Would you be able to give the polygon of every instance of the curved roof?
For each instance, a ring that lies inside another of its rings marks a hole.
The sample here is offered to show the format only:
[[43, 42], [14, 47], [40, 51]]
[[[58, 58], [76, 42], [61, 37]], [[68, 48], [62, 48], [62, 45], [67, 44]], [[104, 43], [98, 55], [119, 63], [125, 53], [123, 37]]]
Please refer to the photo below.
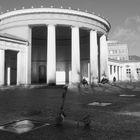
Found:
[[110, 30], [111, 26], [109, 22], [104, 18], [101, 17], [94, 14], [89, 13], [85, 12], [79, 11], [68, 9], [52, 8], [33, 8], [31, 9], [27, 9], [17, 10], [2, 14], [1, 16], [0, 14], [0, 20], [1, 20], [14, 16], [22, 15], [26, 14], [39, 13], [55, 13], [64, 14], [75, 15], [83, 17], [89, 18], [93, 20], [95, 20], [103, 24], [107, 27], [108, 31]]

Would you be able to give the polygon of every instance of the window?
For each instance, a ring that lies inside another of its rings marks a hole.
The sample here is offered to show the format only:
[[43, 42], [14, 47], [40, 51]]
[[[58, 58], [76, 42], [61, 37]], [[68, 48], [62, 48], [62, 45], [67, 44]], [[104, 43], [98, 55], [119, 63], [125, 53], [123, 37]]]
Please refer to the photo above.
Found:
[[121, 57], [121, 60], [125, 60], [125, 57]]
[[126, 76], [130, 78], [131, 74], [131, 69], [126, 69]]
[[120, 60], [120, 57], [118, 55], [117, 60]]
[[110, 65], [110, 73], [112, 76], [112, 65]]
[[111, 55], [112, 53], [113, 55], [113, 51], [109, 51]]
[[140, 68], [136, 68], [136, 72], [139, 77], [140, 75]]

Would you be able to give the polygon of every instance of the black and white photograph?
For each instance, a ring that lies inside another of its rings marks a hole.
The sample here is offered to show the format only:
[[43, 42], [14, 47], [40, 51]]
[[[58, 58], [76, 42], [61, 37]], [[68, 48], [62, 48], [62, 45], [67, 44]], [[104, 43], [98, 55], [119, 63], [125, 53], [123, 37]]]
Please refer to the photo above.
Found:
[[0, 0], [0, 140], [140, 140], [140, 0]]

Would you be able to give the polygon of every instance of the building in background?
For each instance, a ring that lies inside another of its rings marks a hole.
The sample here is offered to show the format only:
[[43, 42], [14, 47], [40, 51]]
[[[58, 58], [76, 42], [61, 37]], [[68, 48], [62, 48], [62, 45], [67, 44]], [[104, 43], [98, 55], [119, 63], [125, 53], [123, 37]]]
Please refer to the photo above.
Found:
[[127, 44], [121, 43], [117, 41], [107, 41], [108, 47], [108, 56], [110, 59], [121, 60], [129, 60], [128, 51], [128, 45]]
[[133, 55], [129, 55], [129, 60], [140, 61], [140, 56]]
[[132, 81], [130, 82], [140, 81], [140, 57], [136, 56], [129, 56], [128, 47], [128, 45], [117, 41], [108, 41], [108, 51], [109, 63], [108, 61], [109, 79], [111, 82], [115, 76], [116, 81]]

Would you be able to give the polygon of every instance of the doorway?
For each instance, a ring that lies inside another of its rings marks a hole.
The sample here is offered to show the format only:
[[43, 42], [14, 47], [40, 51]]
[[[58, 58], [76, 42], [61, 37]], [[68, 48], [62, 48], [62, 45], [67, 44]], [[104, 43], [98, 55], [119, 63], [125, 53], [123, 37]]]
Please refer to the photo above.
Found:
[[8, 85], [16, 85], [17, 83], [17, 52], [16, 51], [6, 50], [5, 53], [5, 84]]
[[39, 68], [39, 83], [46, 83], [46, 66], [44, 65], [40, 65]]

